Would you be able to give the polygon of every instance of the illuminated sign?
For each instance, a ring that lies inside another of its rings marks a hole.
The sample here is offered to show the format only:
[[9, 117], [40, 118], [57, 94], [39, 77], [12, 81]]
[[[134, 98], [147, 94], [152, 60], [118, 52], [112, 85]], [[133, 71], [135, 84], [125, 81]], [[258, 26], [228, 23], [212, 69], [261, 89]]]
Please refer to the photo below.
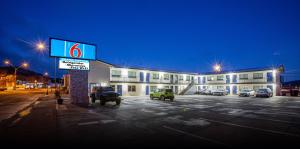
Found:
[[79, 42], [64, 40], [52, 38], [50, 38], [50, 56], [54, 57], [58, 57], [69, 58], [78, 59], [95, 60], [96, 58], [96, 45], [83, 43]]
[[89, 61], [87, 60], [74, 59], [60, 58], [59, 61], [59, 69], [63, 69], [76, 70], [89, 70]]

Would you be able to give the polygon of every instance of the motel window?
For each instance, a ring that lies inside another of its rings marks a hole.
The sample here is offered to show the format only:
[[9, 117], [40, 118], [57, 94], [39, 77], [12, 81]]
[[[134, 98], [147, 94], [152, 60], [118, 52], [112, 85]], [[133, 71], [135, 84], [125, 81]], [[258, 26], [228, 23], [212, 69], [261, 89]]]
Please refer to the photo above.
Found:
[[224, 86], [217, 86], [217, 89], [224, 89]]
[[186, 76], [186, 81], [190, 81], [190, 76]]
[[171, 87], [167, 86], [164, 86], [165, 89], [169, 89]]
[[262, 86], [258, 85], [260, 86], [253, 86], [253, 90], [256, 91], [259, 89], [263, 88], [263, 86]]
[[242, 80], [247, 80], [248, 78], [248, 74], [239, 74], [239, 79]]
[[150, 92], [155, 92], [157, 90], [157, 86], [150, 86]]
[[134, 71], [128, 71], [128, 78], [136, 78], [137, 76], [136, 77], [136, 72]]
[[224, 76], [222, 75], [218, 76], [217, 75], [217, 80], [220, 81], [224, 79]]
[[183, 76], [181, 74], [179, 77], [180, 82], [181, 81], [183, 80]]
[[212, 81], [213, 79], [213, 77], [212, 76], [208, 76], [207, 79], [208, 81]]
[[128, 85], [128, 92], [136, 92], [136, 86], [134, 85]]
[[153, 73], [152, 76], [152, 78], [156, 80], [159, 79], [159, 74], [157, 73]]
[[169, 74], [164, 74], [164, 80], [169, 80]]
[[119, 70], [112, 70], [111, 72], [111, 76], [114, 77], [121, 77], [121, 71]]
[[263, 73], [254, 73], [253, 75], [253, 79], [263, 79]]
[[115, 92], [115, 85], [111, 85], [111, 86]]

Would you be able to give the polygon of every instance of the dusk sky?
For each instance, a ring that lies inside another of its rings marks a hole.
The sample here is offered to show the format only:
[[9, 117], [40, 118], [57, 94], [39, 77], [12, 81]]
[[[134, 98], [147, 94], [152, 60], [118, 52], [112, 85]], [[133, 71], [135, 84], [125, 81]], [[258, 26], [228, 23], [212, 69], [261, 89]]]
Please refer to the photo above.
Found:
[[227, 0], [219, 1], [215, 0], [193, 1], [184, 0], [180, 1], [174, 0], [167, 1], [159, 0], [141, 0], [133, 1], [123, 0], [117, 1], [113, 0], [101, 1], [77, 1], [49, 0], [45, 1], [21, 0], [2, 0], [0, 12], [0, 60], [10, 59], [15, 65], [27, 60], [30, 64], [30, 68], [40, 73], [47, 72], [53, 76], [54, 63], [53, 58], [49, 58], [48, 50], [41, 54], [34, 49], [34, 45], [39, 39], [48, 43], [48, 37], [54, 37], [97, 44], [98, 50], [97, 59], [119, 65], [145, 67], [166, 70], [174, 70], [190, 72], [206, 72], [211, 70], [214, 63], [221, 62], [224, 70], [229, 70], [258, 67], [273, 66], [283, 64], [286, 68], [285, 80], [300, 79], [300, 0], [286, 0], [279, 1], [273, 0], [268, 1], [260, 0], [239, 0], [235, 1]]

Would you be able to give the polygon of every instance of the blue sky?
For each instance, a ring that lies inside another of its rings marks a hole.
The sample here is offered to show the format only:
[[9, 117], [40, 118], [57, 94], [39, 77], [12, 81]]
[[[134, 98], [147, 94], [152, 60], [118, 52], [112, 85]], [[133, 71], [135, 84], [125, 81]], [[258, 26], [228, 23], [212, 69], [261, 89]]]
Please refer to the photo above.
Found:
[[284, 64], [286, 68], [285, 80], [300, 79], [300, 65], [299, 61], [300, 51], [300, 1], [294, 0], [271, 1], [263, 0], [206, 0], [202, 1], [176, 0], [169, 1], [157, 0], [118, 1], [114, 0], [104, 1], [61, 1], [5, 0], [1, 2], [0, 17], [0, 60], [10, 59], [17, 64], [27, 60], [30, 64], [30, 68], [42, 73], [46, 71], [53, 75], [54, 61], [48, 57], [48, 52], [40, 53], [34, 50], [33, 43], [39, 40], [48, 41], [48, 37], [54, 37], [87, 42], [97, 44], [98, 48], [97, 58], [111, 63], [128, 66], [149, 67], [157, 69], [175, 70], [193, 72], [206, 72], [211, 70], [214, 63], [221, 62], [225, 70], [270, 66]]

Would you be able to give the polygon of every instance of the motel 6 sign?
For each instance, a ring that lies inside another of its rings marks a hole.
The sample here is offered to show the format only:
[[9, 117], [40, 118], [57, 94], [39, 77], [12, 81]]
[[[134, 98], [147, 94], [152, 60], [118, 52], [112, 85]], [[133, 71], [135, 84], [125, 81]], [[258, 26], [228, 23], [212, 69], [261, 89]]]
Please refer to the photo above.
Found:
[[50, 56], [53, 57], [69, 58], [76, 59], [95, 60], [96, 58], [96, 45], [79, 42], [72, 41], [59, 39], [54, 38], [50, 38]]

